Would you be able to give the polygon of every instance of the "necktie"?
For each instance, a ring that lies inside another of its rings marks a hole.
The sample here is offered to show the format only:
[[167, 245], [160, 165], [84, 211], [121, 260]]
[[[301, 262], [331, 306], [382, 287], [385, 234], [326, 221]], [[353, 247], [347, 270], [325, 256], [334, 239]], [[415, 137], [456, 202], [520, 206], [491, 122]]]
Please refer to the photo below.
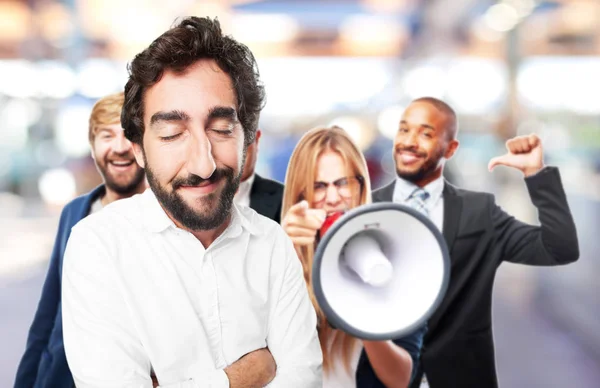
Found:
[[409, 206], [420, 212], [427, 217], [430, 215], [426, 206], [426, 201], [430, 195], [428, 192], [421, 188], [417, 188], [411, 194], [408, 198], [407, 202]]
[[[429, 213], [426, 206], [426, 202], [430, 195], [428, 192], [421, 188], [417, 188], [410, 195], [407, 200], [409, 206], [420, 212], [427, 217], [429, 217]], [[420, 388], [430, 388], [425, 374], [423, 374], [420, 386]]]

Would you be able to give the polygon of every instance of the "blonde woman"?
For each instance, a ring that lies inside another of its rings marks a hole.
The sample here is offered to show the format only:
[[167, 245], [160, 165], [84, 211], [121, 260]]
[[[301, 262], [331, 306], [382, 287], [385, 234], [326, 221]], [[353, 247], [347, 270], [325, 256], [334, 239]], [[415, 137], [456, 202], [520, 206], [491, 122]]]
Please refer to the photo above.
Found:
[[318, 317], [318, 331], [323, 354], [324, 388], [338, 388], [407, 387], [416, 368], [425, 327], [410, 336], [392, 341], [363, 341], [331, 327], [314, 296], [311, 277], [313, 259], [318, 237], [318, 231], [328, 215], [353, 208], [371, 202], [371, 188], [366, 162], [361, 152], [344, 130], [338, 127], [321, 127], [310, 130], [302, 137], [291, 156], [286, 175], [282, 209], [282, 226], [293, 242], [304, 269], [304, 274], [310, 295]]

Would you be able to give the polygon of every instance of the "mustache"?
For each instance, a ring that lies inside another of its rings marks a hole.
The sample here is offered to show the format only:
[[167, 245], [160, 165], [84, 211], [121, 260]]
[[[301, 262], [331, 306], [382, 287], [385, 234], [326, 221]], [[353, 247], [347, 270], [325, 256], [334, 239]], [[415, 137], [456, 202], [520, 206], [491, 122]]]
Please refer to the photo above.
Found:
[[233, 170], [223, 168], [219, 168], [214, 171], [210, 178], [206, 179], [202, 178], [198, 175], [192, 174], [186, 177], [181, 177], [175, 178], [172, 182], [172, 186], [174, 191], [183, 186], [197, 186], [205, 182], [213, 183], [218, 181], [224, 178], [228, 178], [233, 176]]
[[412, 147], [406, 147], [399, 146], [395, 147], [395, 153], [404, 152], [409, 152], [417, 156], [418, 157], [425, 157], [428, 155], [424, 152], [419, 152], [416, 148]]
[[115, 160], [122, 160], [124, 159], [131, 160], [135, 159], [132, 149], [124, 152], [110, 152], [110, 153], [106, 155], [105, 159], [110, 161]]

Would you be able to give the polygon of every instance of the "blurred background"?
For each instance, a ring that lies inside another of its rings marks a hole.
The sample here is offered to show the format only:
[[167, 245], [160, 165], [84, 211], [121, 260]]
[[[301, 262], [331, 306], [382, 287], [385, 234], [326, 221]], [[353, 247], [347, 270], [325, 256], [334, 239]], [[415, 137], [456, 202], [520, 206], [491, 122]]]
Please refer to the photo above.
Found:
[[487, 172], [488, 159], [504, 152], [504, 140], [519, 134], [537, 133], [544, 141], [546, 163], [559, 166], [579, 232], [581, 260], [566, 267], [536, 268], [505, 264], [500, 267], [494, 293], [494, 319], [498, 370], [501, 387], [600, 387], [600, 240], [597, 232], [600, 228], [600, 0], [346, 0], [328, 1], [304, 0], [224, 1], [168, 0], [0, 0], [0, 387], [11, 387], [39, 297], [63, 204], [102, 182], [89, 155], [86, 120], [96, 99], [122, 89], [127, 78], [127, 63], [177, 19], [187, 15], [218, 17], [225, 31], [253, 49], [267, 92], [267, 104], [261, 118], [261, 137], [257, 172], [283, 182], [289, 156], [299, 137], [308, 129], [321, 124], [339, 124], [352, 135], [366, 154], [374, 189], [393, 179], [392, 142], [403, 109], [413, 97], [432, 96], [444, 99], [456, 109], [460, 119], [460, 149], [446, 169], [447, 180], [465, 188], [494, 192], [500, 205], [521, 220], [537, 224], [537, 214], [530, 201], [520, 173], [502, 168]]

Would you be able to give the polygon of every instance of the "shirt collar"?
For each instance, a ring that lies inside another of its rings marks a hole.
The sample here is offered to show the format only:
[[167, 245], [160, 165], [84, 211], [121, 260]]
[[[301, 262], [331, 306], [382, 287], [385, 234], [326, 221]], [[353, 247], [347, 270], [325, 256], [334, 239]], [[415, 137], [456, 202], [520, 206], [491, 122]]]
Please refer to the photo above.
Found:
[[253, 173], [249, 178], [244, 181], [240, 182], [240, 184], [238, 190], [235, 195], [234, 200], [234, 202], [238, 202], [243, 198], [249, 198], [251, 189], [254, 181], [255, 179], [255, 174]]
[[151, 188], [147, 188], [142, 195], [141, 211], [143, 215], [146, 228], [152, 232], [159, 233], [170, 227], [176, 227], [173, 222], [168, 216], [160, 204]]
[[241, 184], [245, 184], [248, 187], [252, 187], [253, 183], [255, 179], [255, 173], [253, 173], [249, 178], [242, 182], [241, 183]]
[[[259, 235], [260, 231], [259, 230], [249, 217], [253, 217], [252, 214], [245, 214], [250, 212], [243, 211], [234, 203], [232, 206], [232, 219], [230, 225], [227, 229], [232, 229], [233, 233], [232, 237], [237, 237], [241, 233], [241, 229], [244, 229], [253, 235]], [[257, 214], [253, 215], [256, 216]]]
[[[393, 198], [395, 202], [405, 202], [418, 186], [411, 182], [401, 178], [397, 176], [395, 183]], [[430, 196], [428, 202], [435, 203], [442, 195], [444, 184], [444, 180], [442, 175], [440, 177], [426, 185], [423, 189], [427, 191]]]
[[[175, 224], [169, 217], [160, 204], [152, 190], [148, 187], [142, 195], [142, 212], [147, 229], [155, 233], [159, 233], [171, 227], [176, 228]], [[230, 224], [222, 234], [231, 234], [230, 238], [240, 236], [243, 228], [251, 234], [255, 235], [259, 234], [259, 230], [243, 212], [234, 203], [232, 206], [232, 218]]]

